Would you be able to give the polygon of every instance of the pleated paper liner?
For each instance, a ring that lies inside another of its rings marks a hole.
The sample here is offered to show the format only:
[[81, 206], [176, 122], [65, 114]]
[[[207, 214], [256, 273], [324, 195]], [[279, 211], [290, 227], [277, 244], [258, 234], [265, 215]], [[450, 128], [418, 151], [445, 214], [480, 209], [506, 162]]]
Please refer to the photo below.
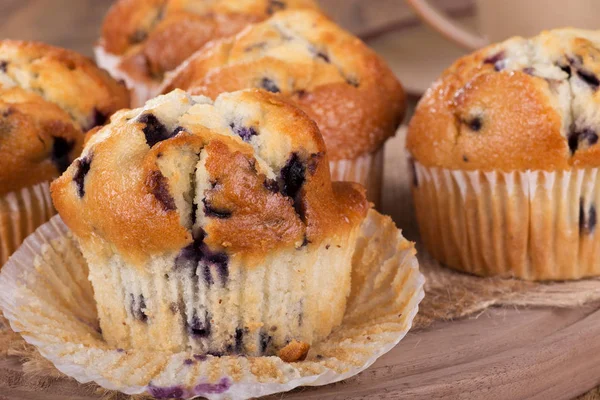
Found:
[[600, 189], [598, 169], [575, 169], [555, 172], [531, 171], [505, 173], [499, 172], [466, 171], [430, 168], [415, 162], [413, 186], [416, 213], [423, 242], [434, 258], [455, 269], [479, 275], [495, 275], [505, 277], [516, 277], [528, 280], [568, 280], [600, 275], [600, 238], [597, 225], [597, 207], [600, 203]]
[[383, 184], [384, 162], [384, 150], [383, 147], [372, 153], [365, 154], [353, 159], [330, 160], [330, 165], [331, 177], [333, 181], [357, 182], [363, 185], [367, 190], [367, 196], [368, 200], [374, 203], [377, 209], [381, 204], [381, 200]]
[[50, 196], [49, 187], [49, 183], [45, 182], [29, 187], [23, 188], [19, 190], [0, 196], [0, 269], [10, 256], [21, 244], [26, 237], [32, 233], [41, 225], [49, 220], [55, 213]]
[[319, 386], [339, 381], [357, 374], [368, 367], [379, 357], [394, 347], [409, 330], [423, 296], [424, 279], [418, 268], [414, 245], [404, 239], [390, 218], [371, 210], [362, 226], [353, 261], [352, 289], [343, 323], [324, 341], [314, 344], [304, 362], [286, 363], [277, 357], [205, 356], [185, 352], [173, 353], [108, 348], [98, 329], [96, 310], [86, 264], [75, 241], [58, 215], [36, 231], [13, 256], [0, 274], [0, 306], [11, 326], [61, 371], [83, 383], [93, 381], [105, 388], [131, 394], [147, 393], [157, 398], [189, 398], [200, 396], [212, 399], [243, 399], [287, 391], [299, 386]]

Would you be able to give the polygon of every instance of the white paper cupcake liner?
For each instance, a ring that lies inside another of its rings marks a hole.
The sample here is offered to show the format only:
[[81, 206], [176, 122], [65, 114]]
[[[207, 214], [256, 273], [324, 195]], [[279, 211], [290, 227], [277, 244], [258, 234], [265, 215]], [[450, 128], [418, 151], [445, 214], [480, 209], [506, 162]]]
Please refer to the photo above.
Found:
[[17, 191], [11, 192], [0, 197], [0, 266], [6, 262], [10, 256], [21, 244], [26, 237], [32, 233], [41, 225], [46, 222], [56, 213], [51, 201], [48, 182], [44, 182], [30, 187], [23, 188]]
[[403, 338], [410, 328], [423, 295], [424, 278], [418, 269], [414, 245], [403, 238], [390, 218], [371, 211], [362, 226], [353, 261], [352, 288], [343, 322], [327, 339], [313, 345], [305, 362], [286, 363], [277, 357], [198, 356], [187, 352], [174, 353], [110, 348], [103, 340], [97, 326], [96, 310], [86, 264], [75, 241], [58, 215], [36, 231], [11, 258], [0, 274], [0, 307], [14, 330], [20, 333], [27, 342], [32, 344], [61, 371], [83, 383], [93, 381], [106, 388], [130, 394], [148, 393], [158, 398], [190, 398], [201, 396], [210, 399], [244, 399], [287, 391], [299, 386], [318, 386], [340, 381], [359, 373], [392, 348]]
[[380, 207], [383, 181], [384, 155], [384, 149], [383, 147], [376, 151], [363, 155], [355, 159], [346, 159], [330, 161], [331, 177], [333, 181], [341, 181], [356, 182], [362, 184], [367, 190], [367, 194], [368, 200], [374, 203], [376, 207]]
[[115, 80], [122, 80], [130, 91], [130, 99], [131, 107], [135, 108], [143, 106], [147, 100], [151, 99], [159, 94], [159, 84], [150, 85], [136, 80], [126, 72], [119, 67], [123, 57], [106, 52], [102, 46], [94, 46], [94, 53], [96, 62], [99, 67], [105, 69]]
[[578, 169], [550, 172], [543, 171], [499, 172], [465, 171], [426, 167], [415, 161], [413, 188], [416, 212], [422, 239], [429, 252], [438, 260], [450, 267], [467, 272], [485, 276], [494, 275], [532, 280], [567, 280], [600, 275], [600, 228], [597, 224], [597, 211], [600, 204], [600, 175], [597, 169]]

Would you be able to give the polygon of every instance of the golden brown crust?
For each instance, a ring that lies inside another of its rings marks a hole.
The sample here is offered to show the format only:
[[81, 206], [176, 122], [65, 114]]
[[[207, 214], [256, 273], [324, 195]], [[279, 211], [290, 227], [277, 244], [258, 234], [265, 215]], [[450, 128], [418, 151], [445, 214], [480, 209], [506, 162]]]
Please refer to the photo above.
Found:
[[111, 7], [104, 21], [100, 45], [109, 53], [122, 56], [120, 68], [137, 81], [142, 82], [160, 82], [164, 73], [175, 68], [195, 51], [211, 40], [232, 35], [240, 31], [249, 24], [266, 19], [274, 12], [287, 8], [306, 8], [319, 9], [313, 0], [285, 0], [281, 1], [263, 0], [221, 0], [217, 1], [195, 0], [119, 0]]
[[348, 183], [331, 183], [323, 141], [315, 124], [299, 109], [279, 100], [277, 96], [263, 91], [245, 91], [222, 95], [212, 105], [206, 97], [191, 98], [179, 90], [151, 101], [142, 109], [121, 112], [113, 117], [111, 123], [89, 138], [82, 156], [51, 187], [55, 205], [67, 225], [87, 245], [96, 246], [98, 255], [103, 249], [115, 249], [130, 262], [142, 265], [150, 256], [178, 251], [200, 240], [211, 249], [251, 258], [263, 257], [274, 249], [293, 246], [298, 248], [353, 229], [365, 216], [368, 208], [363, 189]]
[[215, 98], [221, 93], [247, 88], [260, 87], [277, 92], [291, 102], [297, 105], [316, 121], [326, 141], [330, 160], [353, 159], [365, 154], [376, 151], [386, 139], [394, 134], [403, 117], [405, 109], [405, 96], [400, 84], [382, 59], [358, 39], [346, 32], [322, 15], [313, 11], [285, 11], [277, 14], [265, 22], [255, 25], [232, 38], [208, 45], [193, 55], [180, 67], [166, 78], [163, 93], [178, 88]]
[[600, 66], [596, 60], [600, 54], [600, 33], [587, 31], [565, 29], [545, 32], [531, 39], [514, 38], [502, 43], [490, 46], [458, 60], [442, 74], [421, 100], [409, 127], [407, 146], [413, 157], [423, 165], [466, 170], [554, 170], [575, 167], [600, 167], [600, 148], [598, 144], [600, 121], [596, 115], [600, 98], [598, 91]]
[[41, 182], [52, 179], [60, 174], [81, 151], [85, 132], [91, 127], [104, 123], [113, 112], [128, 105], [128, 94], [126, 88], [116, 82], [86, 58], [73, 52], [39, 43], [4, 40], [0, 42], [0, 147], [0, 195]]

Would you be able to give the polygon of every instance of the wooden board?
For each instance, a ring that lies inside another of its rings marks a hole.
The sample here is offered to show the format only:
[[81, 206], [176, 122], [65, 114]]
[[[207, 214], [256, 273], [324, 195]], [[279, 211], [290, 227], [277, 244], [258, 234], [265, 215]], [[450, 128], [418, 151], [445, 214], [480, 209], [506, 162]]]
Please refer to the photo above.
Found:
[[[600, 304], [572, 310], [544, 309], [491, 309], [475, 318], [436, 324], [424, 331], [412, 332], [395, 348], [362, 374], [341, 383], [318, 388], [303, 388], [283, 395], [271, 396], [271, 399], [434, 399], [438, 398], [451, 399], [571, 399], [600, 384], [600, 339]], [[99, 22], [110, 1], [106, 0], [1, 0], [0, 5], [0, 32], [3, 38], [41, 39], [90, 54], [90, 44], [95, 40]], [[83, 386], [72, 380], [24, 376], [21, 365], [15, 358], [0, 359], [0, 400], [90, 400], [99, 398], [89, 386]], [[405, 229], [405, 237], [416, 239], [416, 229], [410, 195], [395, 183], [407, 172], [402, 150], [403, 138], [399, 136], [388, 144], [386, 156], [386, 185], [383, 202], [383, 211], [393, 216], [397, 224]], [[36, 379], [45, 389], [41, 392], [26, 391], [24, 383]], [[390, 0], [376, 0], [382, 4], [391, 4]], [[347, 4], [357, 4], [357, 0], [350, 0]]]

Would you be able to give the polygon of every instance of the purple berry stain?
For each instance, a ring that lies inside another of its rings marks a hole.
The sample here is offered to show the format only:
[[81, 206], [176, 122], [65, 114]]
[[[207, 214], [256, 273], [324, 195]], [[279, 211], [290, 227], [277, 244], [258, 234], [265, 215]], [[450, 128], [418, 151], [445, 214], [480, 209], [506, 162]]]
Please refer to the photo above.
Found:
[[55, 137], [53, 143], [51, 155], [51, 159], [57, 169], [61, 174], [67, 169], [70, 164], [69, 154], [74, 147], [74, 141], [69, 141], [61, 137]]
[[264, 89], [270, 92], [274, 93], [278, 93], [281, 91], [280, 89], [274, 81], [266, 77], [261, 80], [260, 86]]
[[73, 180], [76, 185], [77, 189], [78, 196], [82, 199], [85, 194], [85, 176], [89, 173], [91, 166], [92, 159], [92, 155], [88, 153], [88, 155], [77, 160], [76, 163], [77, 169], [73, 177]]
[[156, 170], [151, 171], [146, 180], [146, 184], [150, 191], [163, 207], [164, 211], [171, 211], [176, 209], [176, 207], [174, 199], [169, 191], [168, 181], [160, 171]]
[[597, 212], [595, 207], [592, 203], [586, 213], [585, 205], [585, 201], [582, 197], [580, 200], [580, 209], [579, 222], [580, 234], [583, 235], [583, 234], [590, 235], [594, 233], [597, 222]]
[[234, 133], [241, 137], [243, 141], [248, 142], [251, 140], [252, 136], [254, 136], [258, 135], [258, 133], [253, 127], [237, 126], [236, 124], [232, 123], [231, 122], [230, 127]]
[[175, 260], [175, 269], [181, 268], [190, 269], [198, 271], [199, 267], [203, 267], [203, 275], [209, 285], [214, 283], [210, 272], [210, 268], [216, 268], [220, 277], [222, 284], [225, 285], [229, 276], [228, 263], [229, 259], [226, 253], [213, 251], [203, 242], [206, 234], [202, 229], [195, 237], [194, 241], [190, 244], [182, 249]]
[[138, 118], [138, 122], [146, 125], [142, 129], [145, 136], [147, 144], [152, 147], [159, 142], [168, 139], [173, 136], [173, 133], [168, 131], [165, 125], [160, 122], [157, 117], [152, 114], [148, 113], [142, 115]]

